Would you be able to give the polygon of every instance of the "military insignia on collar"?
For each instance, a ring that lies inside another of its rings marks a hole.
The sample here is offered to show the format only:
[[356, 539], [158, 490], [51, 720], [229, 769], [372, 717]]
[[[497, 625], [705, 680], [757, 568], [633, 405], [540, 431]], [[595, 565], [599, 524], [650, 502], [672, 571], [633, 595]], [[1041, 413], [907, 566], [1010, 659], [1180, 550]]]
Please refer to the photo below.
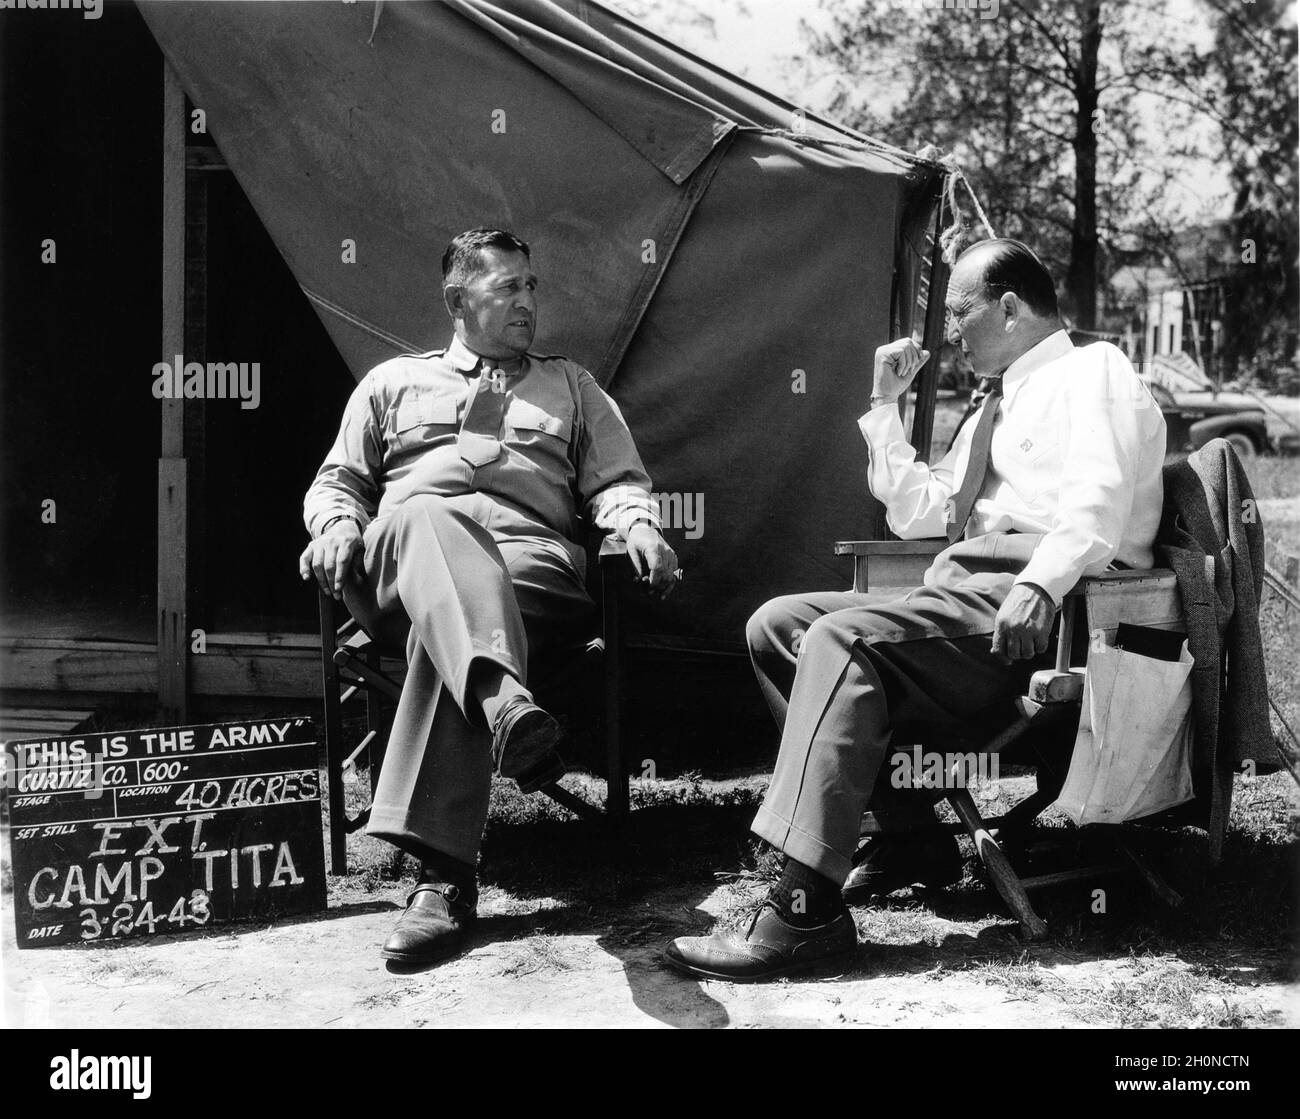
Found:
[[1027, 453], [1032, 448], [1033, 444], [1030, 439], [1026, 438], [1019, 446], [1022, 451]]

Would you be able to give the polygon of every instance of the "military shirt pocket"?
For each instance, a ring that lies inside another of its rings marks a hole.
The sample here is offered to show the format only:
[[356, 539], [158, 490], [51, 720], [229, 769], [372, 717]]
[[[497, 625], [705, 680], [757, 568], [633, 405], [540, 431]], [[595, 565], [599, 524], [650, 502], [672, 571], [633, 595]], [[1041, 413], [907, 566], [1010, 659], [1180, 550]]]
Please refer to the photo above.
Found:
[[453, 397], [430, 395], [405, 398], [398, 403], [391, 414], [390, 427], [390, 449], [396, 453], [430, 444], [442, 438], [455, 435], [458, 430], [457, 400]]
[[548, 410], [530, 402], [516, 398], [509, 406], [506, 418], [512, 441], [521, 444], [537, 443], [540, 435], [552, 437], [567, 445], [571, 430], [571, 418], [557, 411]]

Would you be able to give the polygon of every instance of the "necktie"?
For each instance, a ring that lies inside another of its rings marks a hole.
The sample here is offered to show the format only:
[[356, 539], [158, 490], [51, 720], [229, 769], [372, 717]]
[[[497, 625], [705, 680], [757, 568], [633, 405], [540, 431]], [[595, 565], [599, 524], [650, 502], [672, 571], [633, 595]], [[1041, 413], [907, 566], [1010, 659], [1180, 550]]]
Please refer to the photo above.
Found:
[[955, 444], [962, 429], [979, 411], [982, 403], [991, 388], [1001, 375], [980, 377], [977, 386], [971, 391], [969, 400], [945, 448], [945, 453], [951, 450]]
[[981, 406], [972, 439], [970, 453], [960, 488], [952, 500], [952, 518], [947, 528], [947, 535], [950, 542], [955, 542], [963, 535], [976, 499], [983, 485], [987, 472], [994, 426], [1002, 393], [1002, 382], [1000, 376], [990, 386]]
[[458, 449], [460, 456], [473, 470], [495, 461], [501, 453], [502, 445], [500, 438], [507, 399], [505, 373], [486, 358], [479, 362], [477, 381], [458, 436]]

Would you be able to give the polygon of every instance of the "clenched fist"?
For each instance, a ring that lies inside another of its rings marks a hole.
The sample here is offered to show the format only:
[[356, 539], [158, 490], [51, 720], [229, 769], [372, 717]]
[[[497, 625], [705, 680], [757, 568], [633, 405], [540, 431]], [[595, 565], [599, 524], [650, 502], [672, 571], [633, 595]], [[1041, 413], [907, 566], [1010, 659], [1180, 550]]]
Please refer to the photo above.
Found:
[[929, 351], [922, 349], [911, 338], [903, 338], [879, 347], [875, 354], [873, 375], [872, 404], [878, 404], [896, 401], [906, 390], [917, 373], [929, 359]]

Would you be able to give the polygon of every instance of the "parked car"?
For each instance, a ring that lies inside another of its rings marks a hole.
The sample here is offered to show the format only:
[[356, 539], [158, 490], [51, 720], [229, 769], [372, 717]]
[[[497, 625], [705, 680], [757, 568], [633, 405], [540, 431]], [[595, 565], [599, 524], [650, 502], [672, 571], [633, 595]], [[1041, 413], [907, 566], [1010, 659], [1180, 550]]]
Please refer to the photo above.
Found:
[[1200, 448], [1212, 438], [1221, 437], [1231, 443], [1241, 459], [1272, 450], [1267, 428], [1265, 411], [1255, 399], [1243, 393], [1198, 391], [1192, 392], [1173, 392], [1147, 378], [1143, 378], [1161, 409], [1167, 423], [1167, 456], [1179, 456]]

